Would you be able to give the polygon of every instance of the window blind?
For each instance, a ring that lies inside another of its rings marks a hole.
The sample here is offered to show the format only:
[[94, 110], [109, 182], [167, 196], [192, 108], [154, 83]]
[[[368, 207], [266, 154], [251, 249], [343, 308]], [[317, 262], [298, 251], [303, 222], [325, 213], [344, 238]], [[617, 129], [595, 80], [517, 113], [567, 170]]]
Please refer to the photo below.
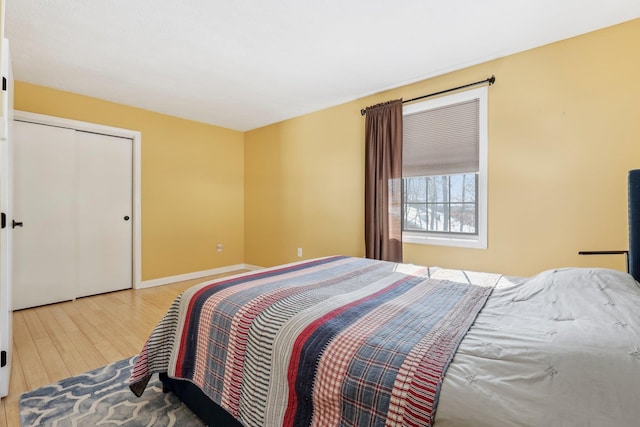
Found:
[[456, 174], [463, 173], [478, 172], [479, 168], [479, 99], [472, 100], [405, 115], [403, 119], [403, 177]]

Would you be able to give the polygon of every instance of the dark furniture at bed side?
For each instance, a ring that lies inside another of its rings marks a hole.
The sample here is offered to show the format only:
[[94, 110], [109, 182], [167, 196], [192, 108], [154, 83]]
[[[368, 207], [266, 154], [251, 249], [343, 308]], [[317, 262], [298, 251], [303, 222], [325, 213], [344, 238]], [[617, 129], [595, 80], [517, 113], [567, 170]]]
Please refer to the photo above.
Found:
[[636, 281], [640, 282], [640, 169], [629, 171], [628, 178], [628, 200], [629, 242], [629, 250], [612, 250], [590, 251], [579, 251], [578, 255], [613, 255], [624, 254], [626, 257], [626, 270]]
[[640, 282], [640, 169], [629, 171], [628, 180], [628, 199], [629, 221], [629, 239], [628, 270], [635, 280]]

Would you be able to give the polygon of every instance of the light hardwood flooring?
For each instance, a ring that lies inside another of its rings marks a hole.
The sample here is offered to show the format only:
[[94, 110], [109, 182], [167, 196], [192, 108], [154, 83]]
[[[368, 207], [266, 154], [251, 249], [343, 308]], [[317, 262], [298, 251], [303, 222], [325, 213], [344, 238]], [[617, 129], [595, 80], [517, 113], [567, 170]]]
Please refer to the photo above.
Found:
[[190, 286], [221, 276], [211, 276], [203, 278], [140, 290], [125, 290], [34, 308], [17, 311], [13, 313], [13, 354], [9, 394], [0, 401], [0, 427], [20, 427], [19, 412], [19, 400], [22, 393], [105, 365], [138, 354], [149, 335], [177, 295]]

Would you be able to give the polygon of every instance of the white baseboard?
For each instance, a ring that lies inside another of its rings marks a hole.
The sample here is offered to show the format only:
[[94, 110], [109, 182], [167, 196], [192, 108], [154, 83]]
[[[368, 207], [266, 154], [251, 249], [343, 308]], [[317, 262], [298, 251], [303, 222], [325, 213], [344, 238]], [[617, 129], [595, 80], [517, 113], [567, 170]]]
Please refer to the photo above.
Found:
[[172, 276], [161, 278], [142, 281], [139, 286], [135, 287], [135, 289], [142, 289], [152, 287], [159, 286], [182, 281], [196, 279], [204, 277], [232, 272], [242, 270], [258, 270], [263, 267], [260, 267], [248, 264], [238, 264], [234, 265], [201, 271]]

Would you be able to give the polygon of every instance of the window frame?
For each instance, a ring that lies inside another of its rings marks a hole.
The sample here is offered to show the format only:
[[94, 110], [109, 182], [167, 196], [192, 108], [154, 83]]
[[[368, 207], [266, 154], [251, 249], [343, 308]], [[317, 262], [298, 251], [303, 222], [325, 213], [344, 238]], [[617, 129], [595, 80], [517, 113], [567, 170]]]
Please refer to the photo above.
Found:
[[442, 107], [453, 104], [478, 99], [479, 109], [479, 127], [478, 131], [479, 135], [478, 156], [479, 164], [476, 200], [477, 206], [477, 222], [478, 226], [477, 235], [467, 235], [432, 232], [412, 231], [402, 231], [402, 238], [404, 243], [461, 247], [483, 249], [487, 249], [487, 235], [488, 157], [488, 87], [483, 87], [469, 90], [428, 100], [418, 103], [403, 106], [403, 116]]

